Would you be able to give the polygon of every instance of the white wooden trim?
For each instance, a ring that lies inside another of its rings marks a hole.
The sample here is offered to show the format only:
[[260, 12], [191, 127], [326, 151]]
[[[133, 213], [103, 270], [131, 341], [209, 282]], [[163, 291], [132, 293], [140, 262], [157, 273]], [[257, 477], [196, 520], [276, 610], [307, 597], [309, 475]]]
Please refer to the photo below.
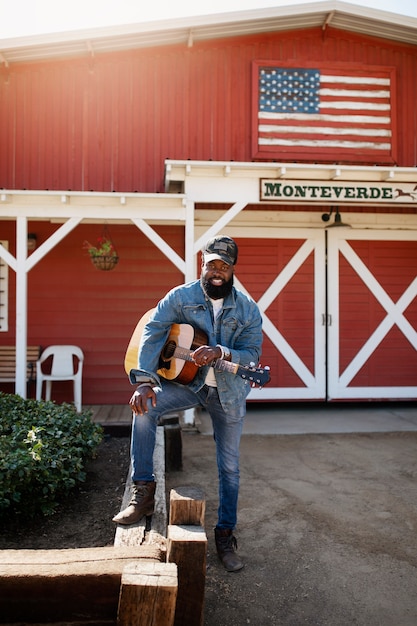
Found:
[[137, 226], [138, 229], [142, 231], [149, 240], [153, 242], [160, 251], [185, 275], [186, 271], [185, 262], [159, 235], [153, 228], [142, 219], [132, 219], [133, 223]]
[[16, 235], [17, 241], [16, 266], [16, 378], [15, 393], [25, 398], [27, 385], [26, 380], [27, 348], [27, 272], [26, 268], [27, 252], [27, 218], [20, 215], [17, 219], [17, 231]]
[[[294, 230], [290, 232], [274, 233], [273, 238], [278, 240], [287, 238], [304, 239], [305, 241], [257, 302], [263, 318], [263, 331], [299, 377], [305, 387], [274, 388], [269, 386], [261, 390], [252, 389], [249, 399], [292, 399], [325, 398], [325, 326], [321, 325], [320, 321], [325, 310], [325, 283], [324, 279], [325, 249], [324, 232], [304, 229]], [[314, 278], [315, 282], [314, 297], [314, 372], [310, 371], [294, 349], [278, 330], [279, 320], [274, 324], [265, 312], [270, 305], [300, 268], [305, 260], [314, 250]], [[235, 283], [244, 293], [249, 293], [236, 276]], [[250, 235], [256, 239], [259, 235], [258, 229], [252, 230]], [[271, 231], [269, 231], [268, 237], [271, 238]]]
[[203, 235], [200, 235], [194, 245], [194, 253], [197, 254], [201, 249], [207, 240], [213, 237], [223, 230], [241, 211], [247, 205], [247, 201], [242, 201], [238, 202], [235, 202], [232, 207], [227, 210], [224, 215], [215, 221], [209, 229], [205, 231]]
[[1, 253], [3, 250], [8, 253], [8, 241], [4, 240], [0, 240], [0, 256], [1, 260], [0, 265], [0, 287], [2, 294], [0, 298], [0, 332], [8, 332], [8, 326], [9, 297], [8, 290], [9, 275], [8, 266]]
[[[322, 165], [263, 163], [167, 162], [167, 189], [171, 181], [183, 180], [186, 194], [135, 194], [80, 192], [4, 191], [0, 199], [0, 219], [17, 219], [16, 258], [0, 245], [0, 257], [16, 272], [17, 288], [16, 316], [17, 392], [25, 396], [27, 313], [27, 272], [79, 223], [134, 223], [180, 270], [188, 281], [197, 278], [197, 254], [207, 238], [225, 230], [232, 236], [259, 239], [306, 239], [299, 250], [261, 296], [258, 303], [264, 318], [264, 332], [298, 375], [305, 387], [252, 389], [250, 397], [269, 400], [325, 398], [326, 378], [326, 331], [329, 340], [328, 369], [328, 398], [373, 397], [363, 390], [349, 388], [349, 383], [364, 360], [395, 322], [413, 346], [417, 346], [417, 334], [402, 313], [415, 295], [417, 284], [413, 281], [395, 305], [353, 252], [348, 239], [364, 239], [405, 240], [417, 238], [417, 214], [359, 213], [349, 210], [347, 221], [355, 228], [349, 229], [328, 229], [329, 259], [328, 289], [333, 323], [327, 330], [322, 321], [325, 310], [325, 228], [320, 211], [298, 211], [273, 210], [265, 211], [259, 201], [259, 178], [330, 180], [335, 176], [334, 167]], [[356, 271], [365, 276], [373, 292], [387, 312], [387, 317], [344, 372], [339, 373], [335, 365], [339, 363], [338, 259], [339, 243], [341, 252]], [[309, 370], [279, 331], [279, 319], [274, 324], [267, 315], [267, 308], [291, 278], [310, 252], [314, 250], [314, 373]], [[350, 167], [341, 167], [338, 175], [344, 180], [373, 181], [417, 182], [416, 168]], [[27, 219], [37, 219], [64, 223], [27, 258]], [[152, 225], [175, 224], [185, 227], [185, 259], [181, 258], [156, 232]], [[375, 397], [415, 397], [416, 389], [411, 393], [409, 388], [384, 388]], [[195, 202], [231, 204], [229, 209], [195, 210]], [[256, 211], [243, 211], [250, 202], [258, 205]], [[369, 394], [378, 392], [370, 388]]]
[[51, 235], [38, 247], [36, 248], [26, 260], [25, 266], [27, 271], [29, 271], [43, 258], [61, 241], [81, 222], [81, 218], [77, 217], [70, 218]]
[[[5, 191], [0, 195], [0, 218], [16, 217], [16, 258], [0, 245], [0, 256], [16, 273], [16, 370], [15, 393], [25, 398], [27, 393], [26, 376], [27, 316], [27, 296], [28, 272], [82, 221], [128, 223], [132, 222], [186, 275], [186, 263], [156, 232], [145, 220], [155, 223], [183, 223], [188, 218], [188, 233], [193, 233], [194, 212], [191, 210], [192, 204], [187, 202], [183, 194], [117, 194], [86, 192]], [[41, 219], [53, 222], [63, 221], [62, 225], [28, 257], [27, 252], [27, 227], [28, 219]]]
[[[417, 241], [417, 231], [386, 231], [352, 230], [344, 228], [330, 229], [328, 235], [328, 280], [331, 308], [332, 323], [328, 330], [328, 399], [370, 398], [412, 398], [417, 396], [417, 386], [398, 387], [349, 387], [350, 383], [394, 325], [398, 327], [410, 343], [413, 348], [417, 350], [417, 331], [402, 314], [408, 306], [417, 296], [417, 276], [410, 284], [395, 304], [369, 269], [358, 256], [349, 244], [349, 240]], [[385, 317], [362, 346], [342, 373], [339, 367], [340, 360], [339, 345], [340, 328], [339, 309], [339, 254], [340, 252], [366, 285], [373, 296], [387, 313]]]

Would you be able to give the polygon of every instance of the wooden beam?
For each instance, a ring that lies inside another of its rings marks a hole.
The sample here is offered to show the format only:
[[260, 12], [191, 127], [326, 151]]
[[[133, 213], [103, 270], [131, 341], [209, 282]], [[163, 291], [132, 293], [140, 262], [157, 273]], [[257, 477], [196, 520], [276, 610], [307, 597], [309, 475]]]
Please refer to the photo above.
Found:
[[176, 564], [178, 568], [178, 591], [174, 625], [179, 626], [202, 626], [203, 622], [204, 597], [206, 570], [207, 539], [204, 529], [200, 526], [186, 526], [168, 525], [167, 561]]
[[182, 471], [182, 435], [179, 414], [172, 413], [160, 419], [160, 425], [164, 427], [165, 449], [165, 472], [178, 471]]
[[[115, 547], [130, 546], [137, 546], [142, 544], [145, 540], [145, 535], [147, 535], [146, 542], [164, 545], [166, 536], [167, 518], [165, 491], [165, 459], [164, 428], [161, 426], [157, 426], [156, 442], [153, 459], [154, 463], [154, 471], [156, 483], [155, 504], [155, 511], [153, 516], [148, 519], [144, 517], [136, 523], [131, 525], [126, 526], [118, 525], [116, 530], [114, 543]], [[131, 495], [131, 470], [129, 469], [121, 510], [128, 506]]]
[[24, 622], [42, 622], [75, 621], [80, 618], [101, 620], [116, 619], [122, 573], [127, 564], [138, 559], [144, 559], [157, 562], [166, 556], [158, 546], [141, 546], [137, 547], [121, 548], [106, 547], [57, 550], [1, 550], [0, 574], [1, 622], [5, 623]]
[[173, 563], [150, 563], [143, 562], [127, 564], [122, 575], [118, 616], [118, 626], [173, 626], [174, 622], [178, 582], [177, 566]]
[[183, 486], [171, 490], [170, 495], [170, 509], [169, 516], [170, 524], [175, 525], [190, 525], [205, 526], [205, 495], [203, 490], [197, 486]]

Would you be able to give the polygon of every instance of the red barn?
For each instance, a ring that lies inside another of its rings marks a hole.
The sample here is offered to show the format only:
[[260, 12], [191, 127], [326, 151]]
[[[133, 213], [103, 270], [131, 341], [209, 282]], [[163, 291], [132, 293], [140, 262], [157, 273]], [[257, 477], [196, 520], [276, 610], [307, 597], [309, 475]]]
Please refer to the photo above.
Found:
[[[0, 346], [16, 345], [16, 392], [26, 395], [26, 345], [76, 344], [84, 351], [83, 404], [123, 404], [131, 391], [123, 366], [125, 349], [136, 322], [170, 287], [198, 276], [199, 250], [207, 237], [222, 231], [236, 238], [241, 250], [236, 282], [258, 302], [264, 317], [264, 364], [271, 366], [271, 384], [250, 393], [253, 400], [309, 400], [412, 399], [417, 398], [417, 19], [331, 2], [312, 4], [73, 33], [4, 41], [0, 53]], [[120, 259], [113, 271], [100, 271], [91, 262], [83, 244], [108, 234]], [[58, 401], [71, 399], [70, 387], [65, 382], [52, 388]], [[12, 390], [8, 383], [0, 383], [1, 390]], [[34, 243], [28, 251], [28, 233]]]

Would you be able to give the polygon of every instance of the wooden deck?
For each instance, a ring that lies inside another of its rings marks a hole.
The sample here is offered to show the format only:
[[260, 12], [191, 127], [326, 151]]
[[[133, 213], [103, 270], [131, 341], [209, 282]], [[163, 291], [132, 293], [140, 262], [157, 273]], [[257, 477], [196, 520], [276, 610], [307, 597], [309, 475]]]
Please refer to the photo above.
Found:
[[110, 426], [130, 427], [132, 420], [132, 412], [129, 406], [127, 405], [84, 405], [82, 410], [91, 410], [93, 413], [93, 421], [102, 425], [103, 427]]
[[[99, 423], [104, 427], [125, 427], [130, 429], [132, 422], [132, 411], [128, 405], [83, 405], [83, 411], [91, 410], [93, 414], [92, 418], [95, 423]], [[180, 411], [173, 411], [173, 412], [164, 416], [161, 420], [164, 424], [176, 424], [180, 423], [182, 429], [194, 429], [194, 424], [184, 421], [184, 412]]]

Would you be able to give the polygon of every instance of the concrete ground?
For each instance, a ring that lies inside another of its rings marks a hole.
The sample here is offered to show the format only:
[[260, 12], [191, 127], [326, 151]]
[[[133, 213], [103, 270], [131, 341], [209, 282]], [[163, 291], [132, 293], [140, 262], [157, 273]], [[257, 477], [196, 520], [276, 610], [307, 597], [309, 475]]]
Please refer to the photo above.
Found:
[[183, 470], [167, 474], [167, 488], [196, 483], [206, 492], [206, 530], [208, 538], [208, 555], [204, 620], [204, 626], [301, 626], [417, 626], [417, 408], [415, 404], [385, 403], [378, 405], [301, 406], [297, 405], [249, 405], [241, 447], [241, 485], [236, 536], [245, 569], [232, 575], [222, 568], [215, 552], [212, 530], [217, 520], [217, 474], [214, 445], [209, 417], [204, 412], [198, 416], [197, 429], [183, 429]]
[[[217, 520], [217, 470], [210, 418], [205, 412], [197, 413], [195, 426], [182, 423], [183, 470], [166, 473], [167, 489], [190, 485], [202, 486], [206, 495], [206, 529], [208, 546], [204, 626], [417, 626], [417, 403], [385, 402], [333, 404], [248, 403], [241, 446], [241, 481], [238, 524], [236, 531], [240, 554], [245, 563], [245, 568], [236, 574], [227, 573], [218, 561], [212, 532]], [[97, 420], [106, 426], [121, 427], [124, 433], [131, 419], [129, 407], [92, 407]]]
[[[381, 432], [408, 432], [417, 431], [417, 403], [397, 403], [325, 404], [294, 404], [248, 403], [243, 434], [276, 435], [364, 433]], [[206, 412], [199, 412], [196, 419], [198, 431], [204, 434], [212, 434], [211, 420]]]
[[[243, 434], [295, 435], [300, 434], [379, 432], [409, 432], [417, 430], [417, 403], [383, 402], [379, 403], [319, 404], [299, 403], [248, 403]], [[131, 426], [131, 408], [127, 405], [89, 405], [82, 408], [92, 411], [94, 420], [105, 427], [126, 429]], [[206, 412], [198, 412], [195, 416], [193, 410], [186, 418], [193, 423], [194, 418], [200, 434], [212, 434], [210, 419]]]

